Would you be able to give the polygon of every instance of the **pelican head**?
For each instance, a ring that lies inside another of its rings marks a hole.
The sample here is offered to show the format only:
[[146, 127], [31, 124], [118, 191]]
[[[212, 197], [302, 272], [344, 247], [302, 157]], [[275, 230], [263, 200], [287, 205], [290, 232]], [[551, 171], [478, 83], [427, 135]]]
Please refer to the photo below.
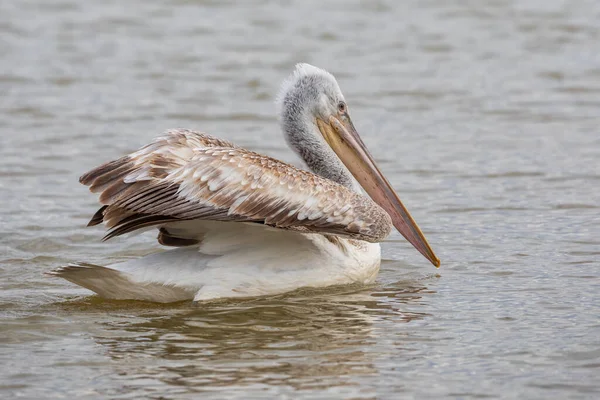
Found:
[[393, 225], [409, 242], [435, 266], [439, 267], [440, 261], [434, 253], [420, 229], [388, 181], [379, 169], [352, 123], [347, 103], [334, 76], [326, 71], [308, 64], [298, 64], [294, 72], [283, 84], [277, 101], [281, 126], [288, 143], [304, 160], [314, 172], [356, 190], [356, 181], [371, 198], [390, 215]]

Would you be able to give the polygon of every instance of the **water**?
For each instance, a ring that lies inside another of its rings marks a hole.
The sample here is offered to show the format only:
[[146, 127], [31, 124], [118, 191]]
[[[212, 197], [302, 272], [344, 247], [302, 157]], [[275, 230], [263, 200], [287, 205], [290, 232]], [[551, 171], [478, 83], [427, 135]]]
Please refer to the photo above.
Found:
[[[183, 0], [123, 2], [95, 2], [26, 0], [0, 3], [0, 265], [1, 359], [0, 397], [9, 398], [355, 398], [597, 398], [600, 394], [600, 133], [600, 3], [596, 1], [347, 1], [228, 2]], [[65, 281], [43, 277], [42, 273], [71, 260], [105, 264], [158, 251], [151, 234], [101, 244], [102, 230], [83, 227], [96, 208], [96, 198], [77, 182], [78, 176], [95, 165], [136, 149], [167, 128], [184, 127], [206, 131], [267, 154], [295, 162], [277, 129], [273, 102], [279, 83], [299, 60], [314, 63], [335, 73], [348, 100], [355, 124], [443, 262], [437, 271], [396, 234], [383, 244], [384, 263], [375, 286], [300, 291], [289, 295], [201, 306], [188, 303], [172, 305], [104, 301]]]

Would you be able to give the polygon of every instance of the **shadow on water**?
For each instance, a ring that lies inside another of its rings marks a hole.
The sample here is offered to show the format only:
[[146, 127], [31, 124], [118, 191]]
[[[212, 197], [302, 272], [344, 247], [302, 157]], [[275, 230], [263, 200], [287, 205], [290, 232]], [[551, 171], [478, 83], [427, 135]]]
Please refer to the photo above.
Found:
[[115, 363], [119, 377], [125, 380], [130, 388], [148, 385], [151, 379], [154, 385], [184, 386], [199, 389], [207, 387], [258, 384], [273, 386], [290, 386], [296, 389], [310, 389], [354, 385], [353, 377], [378, 373], [374, 362], [378, 355], [378, 330], [387, 324], [403, 324], [426, 318], [428, 314], [414, 311], [426, 295], [434, 294], [421, 281], [403, 280], [393, 283], [371, 287], [349, 286], [321, 289], [305, 289], [281, 296], [199, 304], [183, 303], [167, 305], [128, 301], [108, 301], [95, 297], [56, 304], [62, 311], [101, 320], [102, 329], [94, 333], [93, 340], [105, 348], [107, 354]]

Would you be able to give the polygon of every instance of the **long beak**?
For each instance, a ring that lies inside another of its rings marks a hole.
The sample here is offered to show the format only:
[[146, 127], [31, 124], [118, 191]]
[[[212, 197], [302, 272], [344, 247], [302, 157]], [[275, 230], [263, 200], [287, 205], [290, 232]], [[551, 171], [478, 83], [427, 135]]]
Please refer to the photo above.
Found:
[[387, 180], [380, 171], [353, 125], [348, 115], [346, 113], [341, 120], [331, 115], [327, 123], [317, 117], [317, 124], [326, 141], [370, 197], [390, 215], [394, 226], [410, 243], [436, 267], [440, 267], [440, 261], [434, 253], [420, 229]]

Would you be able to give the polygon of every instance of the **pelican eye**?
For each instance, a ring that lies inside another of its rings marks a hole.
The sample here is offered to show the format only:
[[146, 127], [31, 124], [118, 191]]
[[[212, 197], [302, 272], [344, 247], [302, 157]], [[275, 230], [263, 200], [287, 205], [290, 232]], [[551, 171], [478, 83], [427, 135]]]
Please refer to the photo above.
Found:
[[345, 102], [341, 101], [338, 104], [338, 109], [340, 113], [345, 113], [347, 111], [347, 107]]

